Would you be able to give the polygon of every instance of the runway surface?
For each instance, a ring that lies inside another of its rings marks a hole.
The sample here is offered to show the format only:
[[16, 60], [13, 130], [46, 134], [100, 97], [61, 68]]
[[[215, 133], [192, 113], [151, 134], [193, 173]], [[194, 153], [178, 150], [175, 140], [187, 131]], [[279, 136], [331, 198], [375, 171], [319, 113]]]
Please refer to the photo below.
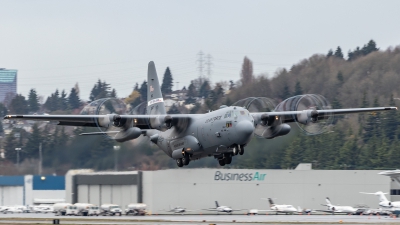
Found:
[[146, 224], [177, 224], [181, 225], [186, 224], [226, 224], [230, 223], [251, 224], [259, 223], [276, 224], [355, 224], [400, 224], [400, 218], [394, 218], [387, 216], [332, 215], [258, 215], [254, 216], [240, 215], [161, 215], [141, 216], [137, 217], [133, 216], [107, 216], [89, 217], [67, 216], [56, 216], [53, 214], [28, 214], [0, 214], [0, 224], [52, 224], [54, 219], [59, 219], [61, 224]]

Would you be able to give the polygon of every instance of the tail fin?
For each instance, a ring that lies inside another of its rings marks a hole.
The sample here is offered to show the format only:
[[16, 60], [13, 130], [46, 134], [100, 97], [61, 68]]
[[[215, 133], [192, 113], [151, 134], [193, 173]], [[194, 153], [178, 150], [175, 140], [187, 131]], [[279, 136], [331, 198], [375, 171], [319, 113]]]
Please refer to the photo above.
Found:
[[217, 209], [219, 206], [218, 201], [215, 201], [216, 207]]
[[155, 65], [153, 61], [150, 61], [148, 65], [148, 70], [147, 91], [147, 115], [162, 115], [166, 114], [164, 102], [162, 95], [156, 70]]
[[331, 205], [332, 205], [330, 201], [329, 197], [326, 197], [326, 201], [328, 206]]
[[386, 194], [380, 191], [379, 191], [374, 194], [379, 196], [379, 201], [382, 202], [388, 202], [388, 200], [385, 195]]
[[273, 206], [274, 204], [273, 200], [270, 198], [268, 198], [268, 200], [270, 204], [270, 206]]

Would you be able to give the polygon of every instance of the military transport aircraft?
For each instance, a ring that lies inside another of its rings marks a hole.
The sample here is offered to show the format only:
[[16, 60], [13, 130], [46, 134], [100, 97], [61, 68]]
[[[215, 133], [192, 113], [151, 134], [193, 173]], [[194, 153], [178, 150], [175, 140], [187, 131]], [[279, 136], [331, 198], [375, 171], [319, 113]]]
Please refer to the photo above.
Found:
[[[318, 124], [327, 124], [327, 121], [332, 121], [333, 116], [354, 113], [395, 110], [395, 107], [356, 108], [350, 109], [331, 109], [323, 97], [316, 95], [301, 95], [286, 99], [274, 108], [257, 112], [250, 112], [250, 107], [232, 106], [221, 106], [220, 109], [203, 114], [174, 114], [169, 116], [166, 112], [154, 62], [149, 62], [148, 67], [148, 96], [146, 110], [146, 115], [137, 115], [125, 114], [117, 107], [109, 107], [107, 100], [101, 99], [93, 102], [86, 106], [81, 115], [8, 115], [3, 119], [17, 119], [50, 121], [60, 125], [96, 127], [101, 131], [90, 133], [85, 133], [81, 135], [108, 135], [118, 142], [123, 142], [135, 139], [142, 135], [146, 136], [169, 156], [174, 159], [179, 167], [186, 165], [192, 160], [196, 160], [206, 157], [215, 157], [221, 166], [231, 163], [233, 156], [244, 154], [245, 147], [250, 141], [253, 135], [266, 139], [270, 139], [288, 134], [291, 129], [290, 123], [296, 124], [308, 134], [317, 134], [321, 132]], [[116, 110], [109, 113], [99, 114], [107, 107]]]

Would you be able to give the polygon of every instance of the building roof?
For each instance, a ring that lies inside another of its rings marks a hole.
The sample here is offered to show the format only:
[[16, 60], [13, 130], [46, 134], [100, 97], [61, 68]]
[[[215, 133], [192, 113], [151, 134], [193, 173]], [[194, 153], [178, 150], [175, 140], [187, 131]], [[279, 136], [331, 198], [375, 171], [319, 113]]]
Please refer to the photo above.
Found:
[[10, 83], [15, 82], [17, 74], [17, 70], [10, 70], [4, 69], [0, 69], [0, 83]]

